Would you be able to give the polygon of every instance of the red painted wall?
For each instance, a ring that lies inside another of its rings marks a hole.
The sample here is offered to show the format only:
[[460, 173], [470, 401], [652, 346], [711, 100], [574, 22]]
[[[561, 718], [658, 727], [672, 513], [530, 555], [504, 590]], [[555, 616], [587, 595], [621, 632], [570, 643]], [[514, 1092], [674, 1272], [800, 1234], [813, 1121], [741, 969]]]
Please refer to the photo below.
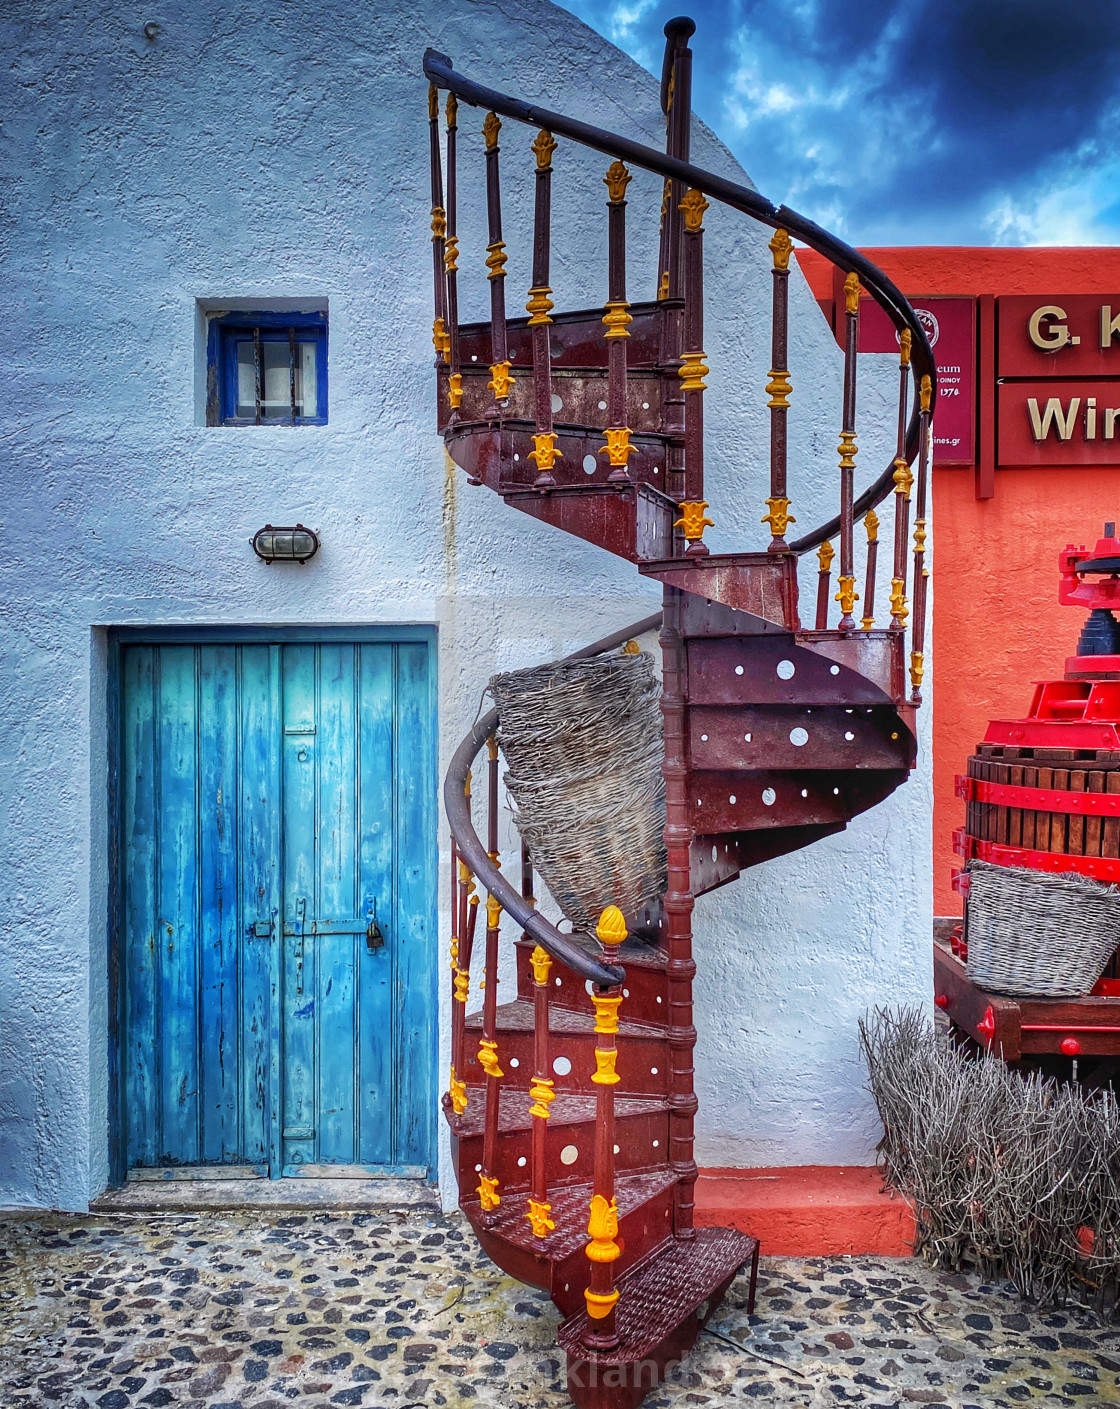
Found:
[[[937, 469], [932, 475], [933, 563], [934, 902], [936, 915], [959, 914], [961, 902], [951, 886], [953, 829], [963, 823], [963, 804], [955, 797], [954, 782], [991, 718], [1025, 714], [1034, 680], [1062, 675], [1065, 657], [1073, 654], [1083, 614], [1057, 604], [1057, 554], [1069, 541], [1093, 543], [1106, 519], [1120, 520], [1120, 465], [996, 470], [995, 498], [977, 500], [974, 474], [968, 469]], [[1120, 294], [1120, 248], [1003, 248], [903, 247], [862, 249], [908, 296], [957, 295], [1031, 295]], [[832, 298], [832, 266], [810, 251], [798, 251], [798, 261], [818, 300]]]

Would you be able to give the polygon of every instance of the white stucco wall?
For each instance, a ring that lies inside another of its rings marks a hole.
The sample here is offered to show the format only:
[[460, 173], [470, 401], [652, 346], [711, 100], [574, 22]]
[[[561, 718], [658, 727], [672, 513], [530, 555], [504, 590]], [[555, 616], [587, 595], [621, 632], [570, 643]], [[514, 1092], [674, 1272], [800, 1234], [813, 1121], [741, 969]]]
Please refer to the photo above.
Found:
[[[0, 1203], [82, 1209], [108, 1175], [106, 627], [128, 623], [433, 623], [438, 626], [441, 774], [491, 672], [555, 654], [656, 609], [657, 595], [627, 564], [510, 511], [450, 469], [434, 429], [424, 47], [433, 43], [468, 73], [655, 144], [662, 139], [656, 79], [548, 0], [385, 0], [378, 6], [296, 0], [267, 12], [236, 0], [165, 3], [150, 12], [81, 0], [49, 18], [27, 0], [5, 10], [2, 167], [9, 192], [3, 238], [5, 311], [2, 465], [5, 549], [0, 566], [6, 656], [0, 681], [3, 909], [0, 937]], [[875, 1133], [856, 1058], [855, 1016], [877, 1000], [925, 1001], [929, 985], [929, 750], [925, 740], [917, 778], [843, 836], [766, 866], [697, 907], [699, 1159], [721, 1164], [866, 1162]], [[709, 487], [713, 548], [762, 547], [769, 232], [716, 208], [708, 213]], [[198, 393], [200, 302], [232, 300], [326, 299], [330, 317], [330, 425], [300, 429], [206, 429]], [[802, 528], [833, 512], [840, 359], [805, 285], [793, 274], [793, 498]], [[558, 307], [600, 304], [606, 283], [600, 160], [562, 147], [556, 162], [555, 284]], [[461, 257], [465, 317], [483, 313], [481, 210], [465, 187], [481, 167], [480, 114], [463, 109]], [[505, 129], [510, 309], [528, 286], [526, 133]], [[247, 545], [257, 526], [300, 519], [321, 531], [323, 550], [308, 567], [264, 567]], [[639, 175], [630, 190], [634, 298], [652, 290], [659, 182]], [[888, 459], [891, 415], [866, 369], [860, 462], [876, 469]], [[696, 126], [695, 160], [732, 174], [736, 164], [711, 134]]]

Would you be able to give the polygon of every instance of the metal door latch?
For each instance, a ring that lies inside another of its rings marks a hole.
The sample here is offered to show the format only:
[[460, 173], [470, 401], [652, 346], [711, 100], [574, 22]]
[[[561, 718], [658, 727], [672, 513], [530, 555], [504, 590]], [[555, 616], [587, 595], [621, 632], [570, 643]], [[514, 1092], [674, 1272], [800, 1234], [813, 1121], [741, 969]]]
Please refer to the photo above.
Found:
[[376, 902], [373, 902], [372, 911], [366, 931], [367, 951], [371, 953], [378, 949], [383, 947], [385, 942], [384, 935], [378, 923], [376, 911]]

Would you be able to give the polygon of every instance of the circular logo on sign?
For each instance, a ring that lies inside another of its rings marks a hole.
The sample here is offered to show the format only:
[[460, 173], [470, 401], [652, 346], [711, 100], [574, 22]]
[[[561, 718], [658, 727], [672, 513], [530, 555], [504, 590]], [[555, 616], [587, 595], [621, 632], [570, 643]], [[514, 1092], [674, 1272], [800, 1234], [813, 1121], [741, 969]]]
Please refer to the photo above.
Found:
[[918, 320], [926, 333], [931, 347], [936, 346], [939, 335], [939, 325], [935, 316], [930, 310], [923, 308], [914, 308]]

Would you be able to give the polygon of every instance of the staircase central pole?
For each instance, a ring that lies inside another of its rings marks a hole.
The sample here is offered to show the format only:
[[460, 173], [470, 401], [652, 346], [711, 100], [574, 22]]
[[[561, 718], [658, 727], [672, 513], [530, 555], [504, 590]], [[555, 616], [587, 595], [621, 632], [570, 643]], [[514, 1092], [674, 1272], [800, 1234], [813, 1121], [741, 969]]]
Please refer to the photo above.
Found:
[[660, 640], [663, 657], [663, 687], [661, 703], [664, 725], [663, 774], [666, 786], [666, 821], [664, 833], [668, 859], [668, 886], [665, 899], [669, 1024], [669, 1159], [677, 1181], [674, 1190], [674, 1232], [679, 1239], [693, 1238], [694, 1187], [698, 1172], [694, 1159], [694, 1116], [698, 1105], [694, 1089], [693, 1051], [696, 1038], [692, 1009], [692, 982], [695, 972], [692, 950], [691, 918], [694, 904], [690, 878], [690, 854], [693, 837], [689, 807], [690, 768], [687, 735], [687, 657], [681, 626], [682, 590], [669, 586], [664, 587], [663, 624]]

